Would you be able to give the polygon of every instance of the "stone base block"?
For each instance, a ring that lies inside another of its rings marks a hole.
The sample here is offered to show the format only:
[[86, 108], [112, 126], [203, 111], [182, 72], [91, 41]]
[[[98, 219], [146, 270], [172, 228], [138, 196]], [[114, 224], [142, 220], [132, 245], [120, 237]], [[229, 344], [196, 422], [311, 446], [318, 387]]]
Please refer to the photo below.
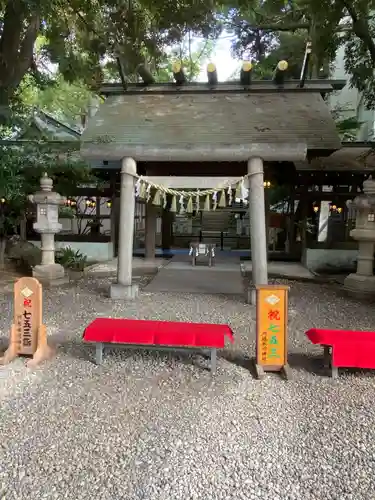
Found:
[[34, 278], [38, 279], [41, 284], [45, 286], [59, 286], [65, 284], [69, 282], [69, 277], [65, 275], [65, 271], [63, 267], [59, 264], [55, 264], [45, 265], [38, 265], [34, 267], [32, 273]]
[[245, 299], [247, 304], [256, 305], [256, 291], [255, 287], [251, 286], [249, 286], [245, 288]]
[[113, 283], [110, 288], [110, 298], [114, 300], [135, 300], [138, 296], [139, 289], [137, 284], [128, 285], [124, 285], [117, 283]]
[[365, 276], [354, 273], [352, 273], [345, 278], [344, 283], [344, 288], [347, 293], [352, 296], [358, 298], [375, 299], [375, 276]]

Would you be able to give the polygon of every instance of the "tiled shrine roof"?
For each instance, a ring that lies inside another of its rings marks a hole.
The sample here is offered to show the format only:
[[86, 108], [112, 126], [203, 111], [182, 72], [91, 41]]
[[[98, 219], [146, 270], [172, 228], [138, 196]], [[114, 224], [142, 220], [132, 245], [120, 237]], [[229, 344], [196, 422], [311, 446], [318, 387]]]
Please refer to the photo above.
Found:
[[354, 143], [344, 143], [341, 149], [332, 153], [329, 157], [322, 158], [322, 157], [312, 159], [311, 161], [297, 162], [295, 164], [297, 170], [302, 171], [306, 170], [323, 171], [348, 171], [371, 172], [375, 170], [375, 143]]
[[[139, 161], [166, 161], [167, 151], [180, 150], [180, 161], [214, 161], [207, 152], [204, 158], [199, 158], [199, 150], [206, 147], [236, 149], [246, 148], [250, 144], [285, 144], [306, 143], [308, 152], [318, 151], [323, 157], [340, 148], [341, 144], [334, 121], [320, 93], [328, 90], [315, 83], [301, 90], [287, 84], [282, 88], [271, 88], [267, 85], [246, 90], [238, 86], [222, 85], [217, 92], [205, 91], [196, 86], [190, 92], [188, 86], [179, 91], [144, 87], [120, 94], [112, 91], [82, 135], [82, 155], [90, 159], [120, 160], [126, 156], [132, 156]], [[236, 156], [237, 160], [247, 160], [245, 153], [243, 158]], [[229, 157], [222, 161], [230, 161]]]

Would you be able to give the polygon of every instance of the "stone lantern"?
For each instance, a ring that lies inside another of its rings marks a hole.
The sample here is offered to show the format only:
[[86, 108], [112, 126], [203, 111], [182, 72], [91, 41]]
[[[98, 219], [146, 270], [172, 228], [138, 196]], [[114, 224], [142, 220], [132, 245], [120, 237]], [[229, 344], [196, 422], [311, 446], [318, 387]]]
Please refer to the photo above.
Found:
[[363, 183], [363, 188], [364, 194], [361, 194], [354, 199], [351, 205], [356, 209], [356, 226], [350, 233], [351, 237], [358, 241], [357, 271], [347, 276], [344, 282], [344, 287], [347, 292], [355, 296], [362, 297], [375, 297], [375, 277], [373, 274], [374, 256], [375, 240], [375, 182], [371, 176]]
[[29, 201], [36, 204], [37, 208], [37, 221], [33, 225], [34, 230], [41, 234], [41, 264], [33, 267], [33, 276], [42, 283], [48, 285], [58, 285], [69, 281], [65, 276], [65, 269], [59, 264], [55, 263], [55, 234], [61, 231], [62, 225], [58, 222], [59, 206], [65, 203], [66, 199], [59, 194], [52, 191], [53, 181], [45, 173], [40, 182], [41, 191], [29, 196]]

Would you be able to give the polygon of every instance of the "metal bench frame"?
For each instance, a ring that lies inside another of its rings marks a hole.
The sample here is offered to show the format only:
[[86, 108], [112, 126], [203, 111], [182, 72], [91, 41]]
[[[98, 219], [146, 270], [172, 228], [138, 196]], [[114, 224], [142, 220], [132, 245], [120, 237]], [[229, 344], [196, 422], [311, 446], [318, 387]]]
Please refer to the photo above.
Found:
[[330, 369], [331, 371], [331, 377], [334, 379], [338, 378], [338, 367], [334, 366], [332, 363], [332, 351], [333, 347], [329, 346], [323, 345], [323, 358], [324, 368], [326, 369]]
[[96, 365], [101, 365], [103, 362], [104, 348], [142, 349], [146, 350], [162, 351], [185, 352], [189, 351], [192, 352], [196, 352], [206, 357], [209, 351], [210, 365], [210, 370], [212, 375], [216, 374], [217, 366], [217, 348], [208, 348], [198, 349], [193, 347], [185, 347], [179, 346], [175, 347], [160, 345], [137, 344], [115, 343], [111, 343], [95, 342], [95, 361]]

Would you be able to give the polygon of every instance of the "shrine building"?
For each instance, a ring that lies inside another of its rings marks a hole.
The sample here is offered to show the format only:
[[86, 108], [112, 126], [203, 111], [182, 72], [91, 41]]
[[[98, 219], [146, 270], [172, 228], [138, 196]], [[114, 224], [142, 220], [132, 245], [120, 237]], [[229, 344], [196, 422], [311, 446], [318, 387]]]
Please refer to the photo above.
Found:
[[[249, 218], [248, 246], [251, 250], [254, 285], [268, 283], [267, 262], [270, 252], [269, 229], [272, 218], [286, 212], [284, 254], [292, 254], [300, 242], [306, 241], [308, 230], [306, 223], [308, 215], [316, 216], [323, 200], [330, 200], [330, 208], [336, 195], [322, 191], [322, 186], [337, 185], [337, 170], [328, 170], [325, 161], [343, 147], [336, 126], [325, 100], [328, 93], [343, 88], [345, 81], [313, 80], [287, 80], [282, 77], [287, 63], [280, 61], [273, 80], [251, 81], [251, 65], [244, 63], [240, 81], [220, 83], [213, 76], [216, 69], [208, 68], [208, 83], [186, 83], [181, 77], [181, 68], [175, 69], [175, 83], [161, 84], [147, 81], [134, 85], [107, 84], [100, 90], [105, 100], [94, 117], [90, 119], [81, 139], [81, 155], [96, 167], [112, 173], [114, 202], [121, 213], [112, 228], [117, 246], [119, 272], [118, 283], [112, 293], [112, 297], [133, 297], [132, 266], [136, 196], [142, 194], [135, 188], [141, 181], [147, 186], [145, 244], [146, 259], [154, 259], [156, 243], [156, 218], [161, 217], [163, 248], [170, 232], [171, 218], [169, 214], [176, 210], [176, 192], [183, 189], [185, 200], [177, 200], [177, 204], [186, 202], [195, 216], [208, 210], [211, 215], [232, 212], [240, 220]], [[269, 199], [268, 188], [278, 185], [286, 191], [280, 208], [272, 213], [273, 202]], [[230, 186], [242, 186], [249, 190], [242, 198], [230, 192]], [[121, 200], [116, 197], [115, 186], [121, 172]], [[350, 173], [351, 179], [343, 184], [355, 185], [356, 174]], [[198, 195], [214, 190], [214, 197]], [[224, 196], [218, 207], [216, 194]], [[299, 208], [295, 209], [296, 199], [300, 199]], [[363, 175], [357, 182], [363, 182]]]

